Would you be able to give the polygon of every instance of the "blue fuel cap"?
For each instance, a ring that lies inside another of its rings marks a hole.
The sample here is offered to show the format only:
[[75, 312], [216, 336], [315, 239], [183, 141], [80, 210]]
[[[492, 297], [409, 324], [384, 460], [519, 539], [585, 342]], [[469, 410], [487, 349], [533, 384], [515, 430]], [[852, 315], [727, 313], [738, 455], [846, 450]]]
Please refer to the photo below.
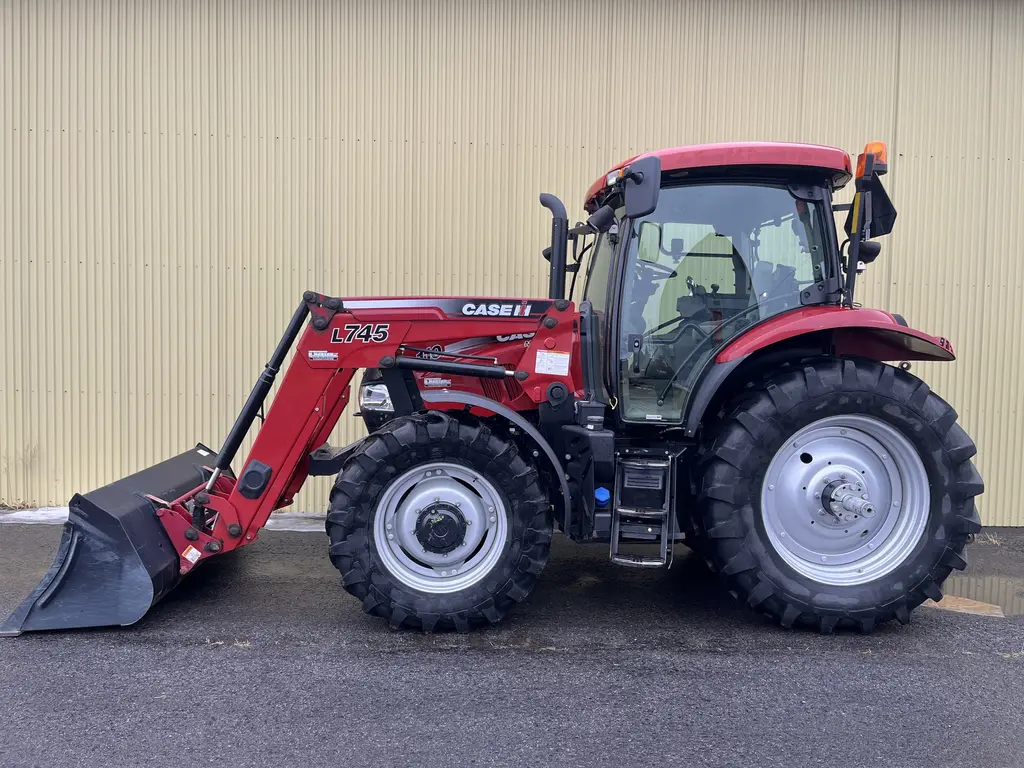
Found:
[[603, 487], [598, 487], [595, 491], [595, 499], [599, 508], [607, 505], [610, 499], [611, 495], [609, 490]]

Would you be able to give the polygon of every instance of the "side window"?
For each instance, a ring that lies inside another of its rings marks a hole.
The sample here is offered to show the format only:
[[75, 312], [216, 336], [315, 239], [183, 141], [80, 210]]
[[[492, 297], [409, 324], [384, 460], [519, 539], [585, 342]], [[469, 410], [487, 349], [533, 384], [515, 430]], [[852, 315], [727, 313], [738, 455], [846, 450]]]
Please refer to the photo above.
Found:
[[824, 251], [821, 244], [820, 225], [807, 204], [797, 202], [797, 211], [776, 222], [767, 222], [751, 233], [751, 244], [754, 248], [758, 260], [792, 270], [793, 277], [802, 284], [822, 280], [824, 265]]
[[[601, 234], [592, 251], [583, 294], [583, 299], [591, 303], [595, 321], [596, 338], [589, 350], [583, 353], [593, 355], [596, 369], [601, 372], [600, 379], [604, 378], [606, 355], [606, 320], [609, 297], [608, 293], [617, 241], [616, 236], [618, 226], [614, 225], [608, 233]], [[607, 401], [607, 392], [603, 380], [594, 396], [600, 400]]]
[[589, 266], [583, 295], [584, 299], [590, 301], [596, 314], [603, 316], [607, 308], [609, 282], [611, 275], [612, 257], [615, 251], [611, 236], [617, 228], [613, 226], [612, 232], [601, 235], [594, 247]]

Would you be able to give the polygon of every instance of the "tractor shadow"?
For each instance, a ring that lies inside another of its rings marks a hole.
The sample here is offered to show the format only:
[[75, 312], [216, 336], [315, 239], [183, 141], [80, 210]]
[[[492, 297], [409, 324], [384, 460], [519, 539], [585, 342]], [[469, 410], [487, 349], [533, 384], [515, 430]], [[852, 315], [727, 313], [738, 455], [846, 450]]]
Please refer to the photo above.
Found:
[[678, 545], [670, 568], [637, 568], [615, 565], [609, 560], [608, 545], [580, 545], [557, 538], [553, 544], [551, 556], [534, 592], [517, 610], [517, 615], [557, 612], [563, 621], [572, 617], [583, 623], [617, 624], [626, 626], [652, 622], [675, 628], [680, 624], [763, 626], [772, 624], [732, 598], [716, 575], [710, 571], [700, 557], [684, 546]]

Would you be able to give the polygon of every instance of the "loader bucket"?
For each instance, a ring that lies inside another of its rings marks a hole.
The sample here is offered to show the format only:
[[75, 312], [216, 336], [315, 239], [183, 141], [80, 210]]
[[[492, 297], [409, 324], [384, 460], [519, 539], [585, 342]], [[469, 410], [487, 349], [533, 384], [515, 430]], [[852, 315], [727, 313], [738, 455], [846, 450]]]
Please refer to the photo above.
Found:
[[52, 630], [134, 624], [180, 581], [178, 555], [156, 513], [157, 505], [145, 497], [149, 495], [165, 500], [175, 500], [205, 483], [211, 471], [203, 467], [212, 462], [215, 452], [200, 446], [87, 494], [77, 494], [69, 501], [69, 519], [64, 525], [59, 551], [41, 582], [0, 627], [0, 635], [16, 635], [27, 631]]

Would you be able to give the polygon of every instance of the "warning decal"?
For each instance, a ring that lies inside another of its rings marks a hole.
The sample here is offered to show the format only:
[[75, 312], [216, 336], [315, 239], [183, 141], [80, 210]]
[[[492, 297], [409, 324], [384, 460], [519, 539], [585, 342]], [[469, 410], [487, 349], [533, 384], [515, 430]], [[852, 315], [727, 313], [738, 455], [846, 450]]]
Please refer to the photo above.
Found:
[[183, 553], [183, 557], [191, 563], [196, 563], [200, 559], [201, 555], [200, 551], [193, 546], [189, 545]]
[[566, 376], [569, 374], [570, 354], [565, 352], [555, 352], [543, 350], [538, 350], [536, 358], [536, 372], [539, 374], [544, 374], [560, 376]]

